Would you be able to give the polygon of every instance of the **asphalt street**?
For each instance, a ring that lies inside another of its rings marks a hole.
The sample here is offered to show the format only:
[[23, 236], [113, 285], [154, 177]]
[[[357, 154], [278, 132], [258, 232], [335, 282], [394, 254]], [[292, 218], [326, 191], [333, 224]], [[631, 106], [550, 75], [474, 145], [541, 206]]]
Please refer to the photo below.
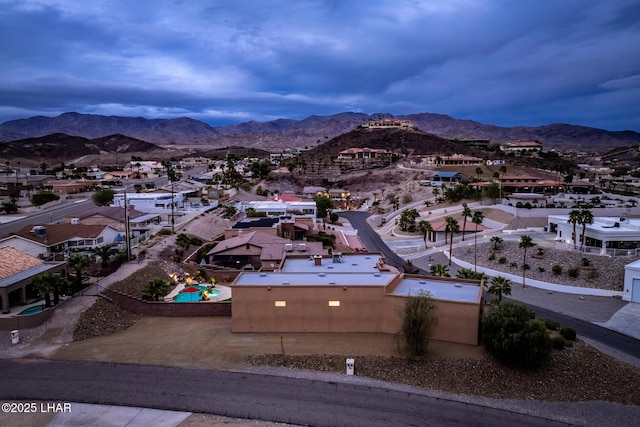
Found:
[[119, 364], [21, 359], [0, 361], [2, 376], [0, 399], [92, 403], [153, 408], [200, 413], [210, 413], [230, 417], [319, 426], [469, 426], [557, 426], [569, 424], [548, 419], [541, 415], [535, 416], [414, 393], [354, 384], [244, 373]]

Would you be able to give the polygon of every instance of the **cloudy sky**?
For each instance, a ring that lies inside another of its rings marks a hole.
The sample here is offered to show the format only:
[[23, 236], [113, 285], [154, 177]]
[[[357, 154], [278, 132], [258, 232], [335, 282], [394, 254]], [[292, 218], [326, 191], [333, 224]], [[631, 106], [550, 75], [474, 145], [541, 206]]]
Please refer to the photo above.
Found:
[[329, 115], [347, 111], [400, 114], [432, 112], [504, 126], [537, 125], [561, 122], [611, 129], [640, 131], [640, 1], [634, 0], [237, 0], [0, 0], [0, 122], [37, 115], [53, 116], [69, 111], [95, 114], [167, 118], [187, 116], [218, 125], [252, 120], [265, 121], [280, 118], [302, 119], [311, 115]]

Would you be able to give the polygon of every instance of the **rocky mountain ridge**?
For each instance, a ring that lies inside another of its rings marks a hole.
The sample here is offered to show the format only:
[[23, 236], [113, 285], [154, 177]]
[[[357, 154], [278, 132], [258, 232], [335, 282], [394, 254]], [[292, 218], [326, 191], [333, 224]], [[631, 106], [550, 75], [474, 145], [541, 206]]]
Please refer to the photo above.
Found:
[[93, 139], [61, 133], [56, 133], [40, 137], [30, 138], [0, 144], [0, 157], [9, 159], [14, 158], [45, 159], [65, 162], [87, 156], [97, 157], [112, 154], [116, 154], [159, 153], [167, 150], [161, 147], [144, 141], [119, 134], [110, 135]]
[[[213, 127], [203, 122], [185, 117], [170, 119], [147, 119], [139, 117], [106, 116], [76, 113], [65, 113], [55, 117], [41, 116], [4, 122], [0, 126], [0, 140], [5, 142], [60, 133], [92, 139], [114, 134], [121, 134], [159, 145], [192, 146], [196, 147], [203, 146], [210, 149], [231, 146], [240, 146], [272, 150], [314, 145], [351, 131], [372, 118], [391, 116], [387, 114], [371, 115], [347, 112], [328, 116], [311, 116], [303, 120], [281, 119], [265, 122], [253, 121], [217, 127]], [[425, 132], [447, 139], [487, 139], [494, 143], [538, 140], [547, 148], [602, 152], [618, 146], [640, 145], [640, 133], [632, 131], [612, 131], [560, 123], [536, 127], [503, 127], [484, 124], [470, 120], [461, 120], [445, 115], [429, 113], [394, 116], [399, 119], [411, 120], [416, 127]]]

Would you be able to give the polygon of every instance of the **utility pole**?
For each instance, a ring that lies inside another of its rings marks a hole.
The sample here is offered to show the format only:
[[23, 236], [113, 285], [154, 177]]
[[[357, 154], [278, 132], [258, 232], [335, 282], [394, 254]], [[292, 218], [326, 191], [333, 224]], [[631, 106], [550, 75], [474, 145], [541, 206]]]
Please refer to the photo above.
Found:
[[127, 195], [125, 187], [124, 194], [124, 205], [125, 213], [124, 217], [125, 221], [125, 235], [126, 233], [125, 239], [127, 259], [127, 262], [131, 261], [130, 232], [130, 227], [128, 207], [127, 200]]
[[170, 179], [171, 181], [171, 224], [172, 230], [175, 234], [175, 229], [174, 204], [175, 206], [174, 197], [174, 184], [173, 177], [172, 175]]

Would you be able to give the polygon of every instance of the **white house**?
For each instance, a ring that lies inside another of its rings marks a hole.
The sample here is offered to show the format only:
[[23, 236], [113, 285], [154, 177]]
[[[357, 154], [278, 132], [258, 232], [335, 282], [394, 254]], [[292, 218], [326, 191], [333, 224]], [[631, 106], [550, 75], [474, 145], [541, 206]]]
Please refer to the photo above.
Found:
[[69, 223], [53, 224], [45, 226], [30, 225], [23, 228], [11, 236], [0, 240], [0, 247], [12, 247], [29, 255], [46, 259], [56, 255], [65, 255], [71, 252], [86, 252], [98, 247], [119, 243], [123, 238], [121, 232], [110, 225]]
[[[614, 250], [636, 250], [640, 245], [640, 219], [634, 219], [614, 217], [594, 217], [592, 224], [587, 224], [585, 231], [585, 241], [584, 243], [586, 247], [599, 248], [602, 253]], [[548, 215], [548, 230], [556, 234], [556, 239], [567, 244], [574, 244], [573, 228], [573, 224], [569, 223], [569, 215]], [[582, 238], [582, 232], [583, 228], [581, 224], [576, 224], [576, 232], [575, 241], [579, 247]]]
[[[127, 205], [132, 206], [139, 211], [151, 213], [157, 212], [161, 210], [170, 210], [173, 202], [174, 208], [184, 208], [184, 198], [183, 193], [177, 191], [173, 193], [169, 192], [139, 193], [126, 193]], [[119, 193], [114, 195], [112, 206], [120, 207], [124, 207], [124, 193]]]
[[294, 214], [298, 216], [302, 216], [316, 218], [317, 208], [315, 201], [288, 201], [278, 200], [276, 201], [254, 201], [248, 202], [242, 205], [240, 209], [244, 210], [251, 208], [258, 212], [264, 212], [269, 216], [281, 216], [290, 214]]
[[623, 300], [633, 302], [640, 303], [640, 260], [625, 265], [624, 287], [622, 297]]

